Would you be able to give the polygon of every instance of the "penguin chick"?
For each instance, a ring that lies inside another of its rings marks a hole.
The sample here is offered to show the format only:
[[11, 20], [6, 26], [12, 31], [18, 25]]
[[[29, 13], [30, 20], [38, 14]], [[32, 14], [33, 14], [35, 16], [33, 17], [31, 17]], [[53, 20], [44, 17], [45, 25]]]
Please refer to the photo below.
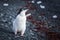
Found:
[[18, 14], [16, 18], [13, 22], [13, 28], [12, 29], [16, 36], [17, 32], [21, 32], [21, 36], [23, 36], [25, 32], [26, 28], [26, 15], [25, 14], [28, 10], [27, 8], [26, 10], [22, 10], [19, 15]]

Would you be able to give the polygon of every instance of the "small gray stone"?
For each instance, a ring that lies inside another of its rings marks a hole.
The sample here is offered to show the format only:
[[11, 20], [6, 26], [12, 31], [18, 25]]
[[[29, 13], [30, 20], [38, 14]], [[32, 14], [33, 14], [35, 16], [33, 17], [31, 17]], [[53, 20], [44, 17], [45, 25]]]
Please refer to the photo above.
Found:
[[1, 21], [6, 22], [8, 20], [3, 20]]
[[11, 24], [11, 22], [7, 22], [10, 24]]
[[7, 37], [10, 39], [8, 40], [11, 40], [11, 37]]
[[1, 13], [1, 16], [3, 16], [5, 15]]
[[0, 24], [3, 26], [5, 24]]
[[5, 25], [5, 27], [8, 27], [8, 25]]
[[12, 18], [12, 16], [9, 16], [9, 18]]
[[31, 35], [34, 35], [34, 33], [31, 33]]

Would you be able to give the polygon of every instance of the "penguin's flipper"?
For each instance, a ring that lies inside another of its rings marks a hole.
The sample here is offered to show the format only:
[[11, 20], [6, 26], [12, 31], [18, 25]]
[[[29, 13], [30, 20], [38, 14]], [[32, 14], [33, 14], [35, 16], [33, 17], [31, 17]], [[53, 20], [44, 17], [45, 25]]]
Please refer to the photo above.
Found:
[[25, 16], [27, 17], [31, 15], [32, 14], [30, 13]]

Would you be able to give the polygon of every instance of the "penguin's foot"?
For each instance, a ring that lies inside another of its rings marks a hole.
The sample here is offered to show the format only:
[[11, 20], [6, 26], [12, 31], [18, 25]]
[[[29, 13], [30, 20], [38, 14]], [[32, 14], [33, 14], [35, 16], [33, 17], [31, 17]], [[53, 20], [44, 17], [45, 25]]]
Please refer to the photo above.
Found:
[[14, 34], [17, 35], [17, 31], [16, 30]]
[[15, 39], [16, 38], [21, 36], [15, 35]]
[[25, 35], [20, 35], [23, 37]]
[[24, 36], [24, 32], [26, 31], [22, 31], [21, 34], [22, 38]]

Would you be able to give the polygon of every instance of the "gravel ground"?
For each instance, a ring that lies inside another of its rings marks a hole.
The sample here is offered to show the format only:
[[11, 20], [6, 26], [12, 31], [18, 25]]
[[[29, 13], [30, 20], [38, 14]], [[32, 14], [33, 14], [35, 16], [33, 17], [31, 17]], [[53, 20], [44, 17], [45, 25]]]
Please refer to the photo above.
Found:
[[[24, 37], [22, 37], [20, 36], [20, 33], [17, 34], [19, 37], [15, 38], [15, 36], [14, 33], [13, 33], [11, 28], [12, 28], [12, 22], [15, 18], [17, 14], [17, 11], [16, 11], [18, 8], [22, 6], [25, 6], [26, 3], [22, 1], [19, 0], [16, 1], [16, 0], [14, 0], [12, 1], [12, 0], [9, 0], [8, 2], [6, 2], [6, 0], [2, 0], [0, 1], [0, 40], [48, 40], [46, 39], [46, 36], [44, 32], [36, 32], [36, 31], [33, 31], [34, 28], [36, 26], [29, 21], [27, 21], [27, 28], [25, 34], [24, 34]], [[46, 6], [47, 6], [45, 11], [43, 10], [43, 12], [46, 12], [47, 13], [46, 15], [47, 15], [46, 17], [48, 18], [48, 19], [51, 18], [50, 20], [51, 22], [49, 24], [50, 27], [52, 28], [50, 30], [54, 32], [60, 32], [60, 30], [59, 27], [54, 27], [56, 25], [56, 26], [59, 26], [60, 22], [59, 18], [60, 18], [59, 13], [60, 13], [60, 11], [59, 11], [59, 2], [57, 1], [58, 3], [55, 3], [56, 1], [54, 1], [54, 3], [53, 2], [51, 3], [51, 1], [48, 1], [48, 0], [47, 1], [43, 1], [44, 4], [47, 4]], [[33, 14], [32, 14], [33, 15], [33, 18], [36, 18], [36, 20], [39, 20], [38, 16], [40, 15], [36, 11], [37, 14], [34, 14], [35, 12], [32, 12]], [[52, 16], [56, 14], [58, 17], [57, 19], [53, 19]], [[10, 5], [5, 7], [5, 6], [3, 6], [4, 3], [8, 3]], [[53, 10], [51, 10], [53, 8]], [[40, 11], [42, 11], [42, 9]], [[52, 26], [50, 26], [51, 24]], [[49, 4], [51, 4], [49, 5]], [[55, 5], [55, 4], [57, 4]], [[47, 3], [48, 3], [48, 4]], [[38, 5], [37, 5], [38, 6]], [[48, 5], [48, 6], [47, 5]], [[54, 5], [54, 6], [53, 5]], [[57, 11], [56, 10], [57, 10]], [[46, 12], [47, 11], [47, 12]], [[56, 13], [57, 13], [57, 14]], [[42, 20], [42, 19], [41, 20]]]

